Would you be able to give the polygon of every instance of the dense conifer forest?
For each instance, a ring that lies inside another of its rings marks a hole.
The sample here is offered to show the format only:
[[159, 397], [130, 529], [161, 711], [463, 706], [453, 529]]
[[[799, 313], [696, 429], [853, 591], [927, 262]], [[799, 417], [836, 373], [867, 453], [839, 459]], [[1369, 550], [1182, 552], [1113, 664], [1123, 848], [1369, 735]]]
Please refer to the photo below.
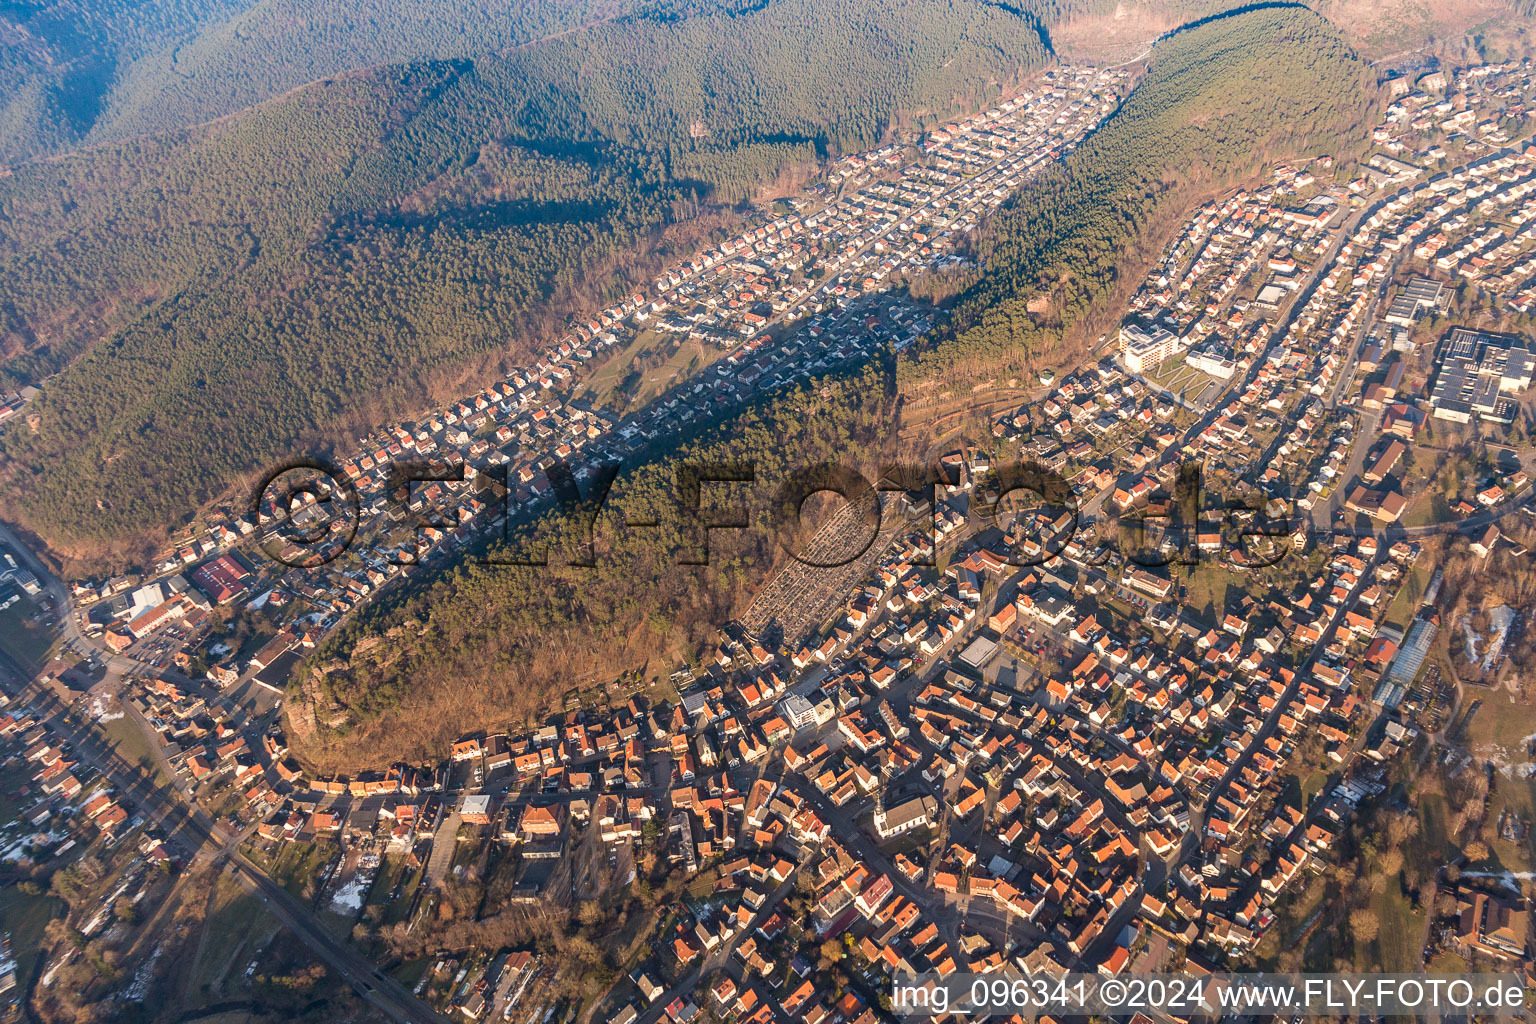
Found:
[[485, 0], [460, 6], [454, 18], [443, 18], [439, 6], [420, 0], [90, 0], [21, 0], [0, 5], [0, 159], [14, 159], [141, 133], [182, 127], [234, 112], [307, 83], [360, 68], [426, 59], [458, 59], [501, 51], [582, 26], [634, 13], [645, 5], [635, 0]]

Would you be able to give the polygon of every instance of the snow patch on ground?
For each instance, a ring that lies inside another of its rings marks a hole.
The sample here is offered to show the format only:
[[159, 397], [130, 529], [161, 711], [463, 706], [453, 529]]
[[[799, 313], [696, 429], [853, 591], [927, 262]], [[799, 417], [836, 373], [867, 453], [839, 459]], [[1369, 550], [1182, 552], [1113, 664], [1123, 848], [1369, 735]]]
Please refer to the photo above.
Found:
[[1499, 872], [1462, 871], [1459, 877], [1466, 878], [1487, 879], [1501, 881], [1512, 889], [1519, 890], [1518, 882], [1536, 879], [1536, 872], [1515, 872], [1506, 870]]
[[121, 995], [126, 1002], [142, 1003], [153, 977], [155, 966], [164, 949], [164, 944], [156, 946], [153, 952], [140, 966], [135, 973], [129, 985]]
[[96, 694], [91, 700], [88, 706], [88, 713], [98, 721], [103, 723], [125, 718], [125, 713], [120, 702], [113, 694]]
[[[1484, 637], [1471, 627], [1470, 616], [1462, 618], [1461, 626], [1465, 641], [1465, 659], [1485, 673], [1493, 673], [1501, 663], [1505, 646], [1512, 628], [1518, 620], [1518, 614], [1507, 605], [1500, 605], [1489, 611], [1490, 636]], [[1478, 653], [1481, 645], [1482, 653]]]
[[339, 911], [354, 912], [361, 910], [370, 879], [358, 875], [336, 890], [331, 899], [331, 905]]

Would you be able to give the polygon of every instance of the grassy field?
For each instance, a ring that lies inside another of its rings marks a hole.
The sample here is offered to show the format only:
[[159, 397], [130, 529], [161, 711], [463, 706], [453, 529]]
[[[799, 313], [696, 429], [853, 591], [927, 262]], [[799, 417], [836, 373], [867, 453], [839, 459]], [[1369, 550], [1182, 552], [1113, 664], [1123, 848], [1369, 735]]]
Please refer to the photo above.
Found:
[[302, 898], [306, 884], [313, 879], [317, 892], [322, 873], [335, 849], [335, 844], [329, 840], [318, 840], [308, 843], [292, 842], [284, 843], [267, 868], [268, 874], [294, 896]]
[[259, 899], [228, 878], [221, 876], [217, 883], [208, 915], [205, 921], [206, 937], [193, 967], [195, 992], [215, 1000], [229, 994], [229, 980], [242, 978], [246, 966], [254, 957], [259, 947], [278, 926], [265, 912]]
[[639, 331], [630, 344], [604, 362], [592, 375], [587, 384], [584, 395], [596, 405], [604, 405], [611, 401], [615, 392], [627, 375], [630, 367], [639, 356], [657, 346], [665, 337], [658, 332], [649, 330]]
[[[1536, 779], [1522, 775], [1532, 760], [1527, 752], [1526, 739], [1536, 733], [1536, 707], [1520, 703], [1507, 691], [1475, 688], [1470, 692], [1484, 702], [1465, 729], [1465, 744], [1474, 757], [1490, 759], [1497, 768], [1491, 790], [1486, 820], [1490, 836], [1494, 833], [1501, 814], [1507, 809], [1530, 820], [1536, 815]], [[1503, 867], [1518, 872], [1536, 869], [1536, 846], [1528, 836], [1525, 842], [1517, 844], [1493, 837], [1489, 843], [1490, 851]]]
[[115, 753], [130, 763], [141, 766], [162, 786], [170, 788], [171, 782], [162, 770], [149, 745], [149, 740], [134, 722], [123, 716], [99, 723]]
[[643, 692], [647, 700], [653, 705], [663, 702], [676, 702], [680, 700], [677, 688], [670, 680], [670, 675], [665, 673], [658, 673], [657, 677], [650, 682], [648, 686]]
[[[0, 821], [15, 822], [21, 811], [35, 804], [40, 792], [33, 786], [32, 779], [36, 766], [26, 762], [19, 762], [12, 767], [0, 769]], [[25, 796], [18, 796], [19, 792], [23, 787], [31, 788], [32, 792]]]
[[1396, 877], [1387, 879], [1384, 891], [1374, 896], [1371, 906], [1379, 920], [1378, 934], [1373, 944], [1374, 961], [1368, 962], [1363, 959], [1364, 952], [1357, 943], [1356, 956], [1356, 968], [1362, 970], [1371, 969], [1375, 963], [1388, 972], [1410, 972], [1416, 970], [1422, 962], [1422, 946], [1425, 919], [1423, 910], [1414, 910], [1408, 898], [1402, 895]]
[[1276, 920], [1262, 939], [1253, 956], [1253, 966], [1265, 970], [1276, 970], [1280, 968], [1279, 954], [1293, 948], [1319, 921], [1319, 911], [1323, 910], [1325, 898], [1330, 894], [1328, 884], [1322, 879], [1311, 877], [1303, 889], [1287, 891], [1277, 901], [1275, 906]]
[[1318, 764], [1311, 767], [1310, 771], [1299, 780], [1299, 785], [1302, 808], [1309, 807], [1311, 803], [1322, 790], [1333, 770], [1337, 768], [1338, 764], [1323, 755]]
[[390, 971], [391, 976], [399, 983], [408, 989], [414, 990], [415, 986], [431, 967], [432, 959], [424, 957], [402, 962]]
[[316, 912], [315, 917], [335, 938], [345, 941], [349, 939], [353, 928], [358, 922], [359, 918], [357, 914], [350, 911], [344, 912], [340, 911], [327, 899], [320, 910]]
[[1426, 495], [1420, 495], [1413, 501], [1402, 519], [1402, 525], [1406, 527], [1420, 527], [1451, 522], [1456, 519], [1457, 515], [1443, 496], [1438, 493], [1432, 492]]
[[0, 585], [0, 602], [15, 594], [21, 598], [14, 605], [0, 613], [0, 646], [7, 654], [27, 664], [40, 668], [46, 664], [58, 634], [56, 627], [43, 626], [40, 617], [42, 608], [12, 584]]
[[1170, 358], [1165, 360], [1152, 370], [1146, 372], [1142, 375], [1159, 386], [1172, 390], [1171, 383], [1192, 375], [1197, 376], [1196, 371], [1190, 370], [1186, 365], [1186, 355], [1182, 352]]
[[219, 784], [214, 790], [198, 794], [214, 817], [221, 818], [232, 815], [246, 804], [242, 786], [234, 784], [230, 777], [226, 776], [218, 780]]
[[1217, 560], [1205, 558], [1198, 565], [1178, 570], [1188, 593], [1187, 599], [1184, 603], [1190, 614], [1201, 621], [1214, 626], [1219, 624], [1226, 610], [1229, 589], [1234, 591], [1233, 596], [1237, 596], [1241, 580], [1230, 567], [1222, 564]]
[[1387, 611], [1383, 624], [1394, 625], [1406, 632], [1419, 606], [1431, 574], [1429, 570], [1419, 567], [1410, 569]]
[[[607, 360], [591, 377], [582, 396], [597, 406], [619, 410], [642, 405], [663, 392], [680, 376], [696, 373], [708, 367], [723, 354], [720, 350], [691, 339], [683, 339], [654, 330], [639, 332], [630, 344]], [[634, 369], [638, 361], [661, 352], [669, 353], [658, 365], [642, 371]]]
[[1426, 966], [1426, 971], [1431, 974], [1466, 974], [1471, 973], [1471, 967], [1466, 959], [1455, 953], [1448, 951], [1442, 951], [1431, 960]]
[[[384, 920], [388, 920], [395, 908], [390, 899], [390, 895], [396, 885], [406, 876], [408, 869], [405, 857], [386, 855], [382, 859], [380, 868], [365, 900], [365, 907], [379, 907]], [[408, 905], [415, 888], [415, 884], [408, 884], [402, 891], [399, 903]], [[420, 870], [415, 873], [415, 880], [419, 882]]]
[[22, 893], [13, 885], [0, 890], [0, 928], [10, 937], [11, 951], [17, 962], [17, 987], [25, 987], [31, 978], [40, 954], [44, 930], [49, 920], [65, 911], [65, 905], [62, 901], [46, 895], [30, 896]]
[[1436, 793], [1422, 794], [1417, 803], [1417, 810], [1420, 823], [1420, 831], [1411, 849], [1410, 856], [1420, 863], [1431, 865], [1448, 864], [1458, 851], [1451, 843], [1447, 831], [1449, 812], [1445, 796]]
[[1501, 778], [1495, 792], [1490, 796], [1487, 819], [1490, 852], [1500, 865], [1515, 872], [1529, 872], [1536, 869], [1536, 844], [1530, 834], [1521, 842], [1509, 842], [1497, 836], [1498, 823], [1505, 809], [1521, 815], [1529, 825], [1533, 816], [1533, 807], [1536, 803], [1536, 784], [1529, 780], [1510, 780]]
[[1529, 762], [1525, 740], [1536, 733], [1536, 707], [1518, 702], [1506, 689], [1491, 690], [1480, 687], [1468, 687], [1468, 699], [1481, 699], [1482, 704], [1465, 729], [1464, 741], [1469, 751], [1475, 756], [1488, 758], [1501, 768]]
[[696, 341], [683, 341], [662, 365], [642, 374], [638, 387], [633, 394], [631, 401], [636, 406], [643, 406], [663, 392], [680, 378], [687, 377], [704, 369], [711, 365], [717, 352]]

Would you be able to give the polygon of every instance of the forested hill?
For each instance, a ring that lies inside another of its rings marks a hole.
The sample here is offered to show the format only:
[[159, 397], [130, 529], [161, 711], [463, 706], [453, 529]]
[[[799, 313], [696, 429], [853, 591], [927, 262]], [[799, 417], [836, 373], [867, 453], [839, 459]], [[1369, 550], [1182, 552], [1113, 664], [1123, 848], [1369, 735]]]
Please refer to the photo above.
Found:
[[6, 161], [138, 133], [184, 127], [244, 108], [304, 84], [359, 68], [431, 58], [471, 58], [639, 10], [646, 0], [478, 0], [450, 5], [422, 0], [89, 0], [15, 0], [0, 4], [0, 160]]
[[[536, 535], [553, 539], [549, 566], [514, 568], [498, 545], [488, 555], [504, 564], [481, 565], [479, 552], [466, 552], [363, 608], [327, 639], [291, 684], [287, 714], [296, 751], [313, 764], [339, 769], [421, 759], [467, 731], [524, 722], [546, 714], [566, 691], [606, 684], [623, 672], [691, 660], [711, 645], [720, 624], [756, 590], [775, 561], [785, 557], [778, 545], [781, 487], [792, 475], [824, 461], [850, 465], [889, 443], [894, 400], [889, 365], [879, 362], [786, 390], [703, 431], [700, 436], [622, 472], [594, 526], [591, 568], [571, 567], [561, 539], [583, 534], [550, 509], [531, 527]], [[705, 487], [698, 519], [674, 515], [681, 466], [741, 464], [753, 466], [753, 482]], [[749, 530], [703, 530], [696, 523], [747, 515]], [[657, 521], [656, 529], [634, 530], [623, 525], [640, 517]], [[708, 550], [708, 565], [678, 564]]]
[[[758, 9], [772, 4], [735, 0], [95, 0], [85, 5], [63, 0], [14, 0], [0, 4], [0, 163], [153, 132], [187, 127], [249, 107], [308, 83], [360, 69], [425, 60], [462, 60], [504, 54], [538, 40], [582, 37], [581, 29], [609, 25], [627, 40], [641, 39], [649, 27], [690, 22], [693, 41], [711, 35], [714, 52], [731, 40], [730, 30], [758, 31]], [[928, 28], [955, 15], [949, 8], [987, 5], [928, 0], [913, 27]], [[823, 4], [825, 16], [846, 20], [881, 16], [884, 4], [850, 5]], [[813, 60], [821, 44], [786, 25], [779, 38]], [[1037, 25], [1029, 4], [991, 6]], [[878, 43], [867, 51], [870, 58], [906, 56]], [[942, 33], [932, 39], [910, 37], [916, 46], [953, 40]], [[612, 40], [586, 37], [601, 49]], [[981, 37], [982, 46], [1004, 42]]]
[[[363, 68], [435, 59], [474, 59], [587, 26], [630, 19], [663, 20], [756, 9], [758, 0], [88, 0], [10, 0], [0, 3], [0, 163], [151, 132], [188, 127], [275, 97], [304, 84]], [[1164, 29], [1236, 6], [1241, 0], [1017, 0], [997, 6], [1025, 14], [1062, 39], [1074, 59], [1125, 59]], [[1386, 52], [1413, 48], [1432, 36], [1442, 38], [1477, 12], [1462, 0], [1318, 0], [1317, 7]], [[1510, 0], [1515, 7], [1530, 8], [1529, 0]], [[947, 0], [928, 0], [942, 9]]]
[[13, 0], [0, 4], [0, 163], [76, 145], [102, 120], [105, 106], [122, 74], [138, 60], [156, 61], [178, 39], [193, 38], [204, 27], [230, 17], [248, 5], [248, 0], [91, 0], [85, 4], [63, 0]]
[[[1152, 253], [1195, 198], [1225, 188], [1283, 160], [1329, 154], [1346, 160], [1360, 155], [1367, 143], [1376, 97], [1373, 74], [1327, 21], [1302, 6], [1259, 9], [1220, 18], [1175, 34], [1153, 50], [1149, 72], [1118, 112], [1056, 169], [1007, 203], [984, 229], [976, 249], [987, 272], [961, 296], [948, 326], [920, 347], [899, 368], [902, 387], [910, 392], [1021, 374], [1074, 357], [1086, 339], [1072, 329], [1086, 313], [1103, 313], [1121, 272]], [[1043, 295], [1050, 299], [1049, 312], [1030, 314], [1026, 304]]]
[[32, 409], [38, 429], [5, 433], [6, 510], [64, 553], [92, 554], [181, 522], [253, 468], [287, 456], [325, 434], [342, 437], [419, 409], [430, 384], [445, 391], [475, 363], [525, 356], [531, 343], [549, 341], [566, 313], [597, 309], [657, 270], [659, 240], [690, 250], [714, 209], [821, 151], [871, 142], [903, 115], [937, 116], [985, 104], [1004, 84], [1048, 59], [1035, 21], [983, 0], [770, 0], [747, 9], [697, 13], [668, 9], [650, 17], [609, 22], [490, 58], [402, 65], [317, 84], [224, 121], [24, 164], [0, 180], [0, 376], [35, 382], [56, 371]]

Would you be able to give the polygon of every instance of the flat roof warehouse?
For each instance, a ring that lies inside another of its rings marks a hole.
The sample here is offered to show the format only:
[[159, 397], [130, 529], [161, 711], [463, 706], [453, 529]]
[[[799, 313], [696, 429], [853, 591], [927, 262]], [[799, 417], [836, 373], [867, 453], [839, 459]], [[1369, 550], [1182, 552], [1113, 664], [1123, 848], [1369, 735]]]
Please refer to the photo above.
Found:
[[965, 649], [960, 656], [960, 660], [969, 667], [979, 670], [996, 655], [999, 648], [996, 642], [984, 636], [977, 636]]

